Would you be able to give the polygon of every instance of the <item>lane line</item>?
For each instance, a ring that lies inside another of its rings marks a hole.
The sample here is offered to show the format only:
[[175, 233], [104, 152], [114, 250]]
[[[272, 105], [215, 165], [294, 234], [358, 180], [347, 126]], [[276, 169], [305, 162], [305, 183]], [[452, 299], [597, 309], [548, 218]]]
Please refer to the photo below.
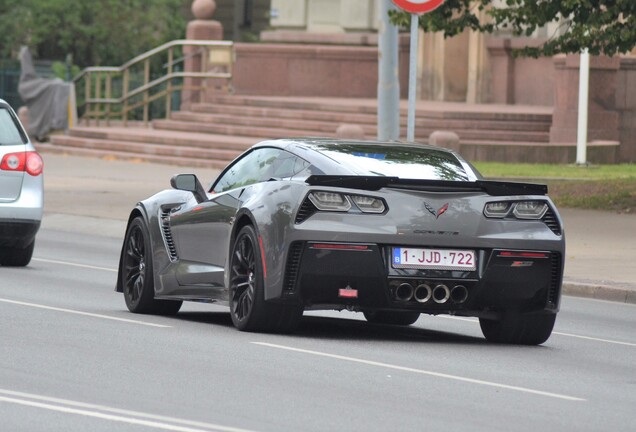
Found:
[[55, 260], [40, 258], [32, 258], [33, 261], [37, 261], [39, 262], [55, 264], [84, 268], [95, 270], [99, 270], [111, 272], [117, 272], [117, 269], [108, 268], [104, 267], [89, 265], [85, 264], [75, 263], [64, 261]]
[[0, 298], [0, 302], [36, 308], [80, 315], [103, 319], [111, 320], [142, 325], [161, 328], [171, 328], [172, 326], [151, 323], [147, 322], [116, 317], [68, 309], [48, 306], [43, 305]]
[[586, 401], [586, 399], [560, 394], [526, 388], [470, 378], [454, 375], [401, 366], [339, 355], [316, 351], [301, 349], [288, 346], [274, 344], [262, 342], [250, 342], [253, 344], [273, 348], [335, 359], [373, 366], [430, 376], [463, 382], [510, 390], [526, 393], [571, 401]]
[[31, 394], [0, 389], [0, 401], [70, 414], [74, 414], [106, 420], [144, 426], [157, 429], [181, 432], [252, 432], [242, 429], [209, 423], [199, 422], [126, 410], [91, 404]]
[[[567, 333], [553, 331], [552, 334], [562, 336], [575, 338], [594, 341], [614, 344], [627, 346], [636, 347], [635, 343], [626, 342], [614, 340], [586, 336]], [[443, 318], [475, 323], [479, 323], [477, 319], [469, 318], [465, 318], [450, 316], [445, 316], [441, 315], [437, 317]]]
[[592, 337], [578, 335], [566, 333], [557, 332], [553, 332], [553, 334], [570, 337], [601, 342], [627, 346], [636, 347], [636, 344], [627, 342], [623, 342], [619, 341]]

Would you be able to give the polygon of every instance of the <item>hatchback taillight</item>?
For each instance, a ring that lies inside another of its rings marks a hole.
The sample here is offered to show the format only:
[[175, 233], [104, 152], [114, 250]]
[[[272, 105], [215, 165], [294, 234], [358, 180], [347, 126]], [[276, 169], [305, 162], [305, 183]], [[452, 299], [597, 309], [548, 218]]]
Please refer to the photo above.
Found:
[[41, 174], [43, 170], [43, 161], [40, 155], [34, 151], [26, 151], [28, 152], [10, 153], [5, 155], [0, 163], [0, 170], [11, 171], [21, 171], [26, 172], [32, 176], [37, 176]]

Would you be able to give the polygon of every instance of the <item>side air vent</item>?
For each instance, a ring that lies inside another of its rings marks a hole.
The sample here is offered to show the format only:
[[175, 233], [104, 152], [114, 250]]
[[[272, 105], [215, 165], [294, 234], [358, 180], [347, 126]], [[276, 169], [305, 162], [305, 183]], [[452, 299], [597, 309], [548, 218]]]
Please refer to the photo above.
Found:
[[543, 217], [542, 220], [549, 228], [553, 232], [557, 235], [561, 235], [562, 233], [561, 227], [552, 209], [548, 207], [548, 210]]
[[551, 256], [551, 278], [547, 301], [547, 307], [554, 309], [558, 307], [559, 289], [561, 279], [562, 267], [562, 261], [560, 253], [553, 253]]
[[306, 197], [298, 211], [296, 216], [295, 223], [298, 224], [302, 223], [316, 212], [318, 211], [314, 204]]
[[303, 242], [294, 242], [290, 247], [288, 254], [285, 272], [284, 286], [284, 290], [288, 292], [293, 292], [295, 288], [299, 270], [301, 257], [303, 248]]
[[169, 212], [162, 211], [160, 214], [160, 224], [162, 236], [165, 244], [170, 261], [174, 262], [178, 260], [178, 256], [170, 228], [170, 216]]

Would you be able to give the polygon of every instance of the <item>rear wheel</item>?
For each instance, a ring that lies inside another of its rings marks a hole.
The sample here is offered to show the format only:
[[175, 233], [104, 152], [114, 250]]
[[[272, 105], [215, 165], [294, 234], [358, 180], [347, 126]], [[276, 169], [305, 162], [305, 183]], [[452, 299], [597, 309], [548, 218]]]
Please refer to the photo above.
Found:
[[556, 318], [556, 314], [530, 314], [506, 313], [502, 319], [496, 320], [491, 320], [480, 318], [479, 322], [483, 334], [488, 341], [497, 343], [530, 345], [538, 345], [544, 343], [550, 336], [554, 326]]
[[126, 304], [129, 310], [134, 313], [173, 315], [177, 313], [182, 305], [182, 301], [162, 300], [155, 300], [154, 295], [154, 284], [152, 258], [149, 236], [145, 221], [141, 217], [137, 217], [129, 224], [124, 243], [124, 251], [121, 263], [121, 270], [124, 296]]
[[388, 311], [365, 311], [363, 313], [367, 321], [372, 323], [407, 326], [416, 322], [420, 315], [419, 312]]
[[255, 331], [290, 332], [296, 328], [302, 315], [302, 310], [301, 306], [272, 303], [266, 302], [264, 298], [264, 283], [262, 259], [256, 234], [252, 226], [245, 226], [239, 232], [233, 247], [230, 262], [230, 285], [229, 290], [231, 319], [236, 328], [242, 331]]
[[24, 248], [20, 248], [14, 247], [5, 249], [0, 255], [0, 265], [7, 266], [22, 267], [26, 266], [30, 263], [34, 249], [35, 240], [33, 240], [29, 245]]

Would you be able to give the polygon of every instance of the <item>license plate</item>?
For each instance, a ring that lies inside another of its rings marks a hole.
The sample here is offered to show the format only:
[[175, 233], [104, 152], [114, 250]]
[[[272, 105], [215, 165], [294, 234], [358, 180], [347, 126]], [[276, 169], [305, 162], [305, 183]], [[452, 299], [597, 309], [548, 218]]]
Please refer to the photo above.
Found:
[[472, 271], [476, 270], [476, 255], [474, 250], [429, 249], [404, 247], [393, 247], [392, 266], [396, 268], [424, 269], [439, 270], [463, 270]]

